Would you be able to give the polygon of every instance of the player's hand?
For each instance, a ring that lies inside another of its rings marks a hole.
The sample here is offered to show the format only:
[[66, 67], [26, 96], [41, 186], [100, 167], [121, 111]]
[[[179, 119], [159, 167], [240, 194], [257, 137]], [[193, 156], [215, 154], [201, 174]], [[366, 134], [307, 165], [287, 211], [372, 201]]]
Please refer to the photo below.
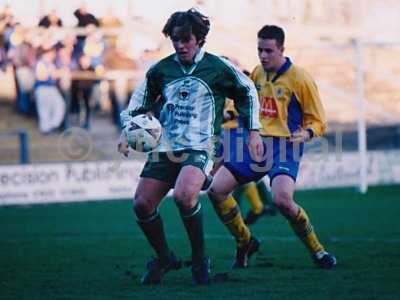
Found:
[[258, 131], [250, 131], [248, 144], [251, 155], [253, 159], [257, 162], [261, 162], [263, 154], [263, 143], [260, 135]]
[[223, 113], [224, 121], [229, 121], [230, 119], [230, 115], [227, 110], [224, 110]]
[[151, 121], [154, 116], [154, 113], [150, 111], [146, 113], [146, 114]]
[[123, 154], [126, 158], [129, 154], [129, 147], [126, 135], [122, 132], [119, 139], [117, 147], [118, 151], [119, 152]]
[[236, 117], [233, 111], [224, 109], [223, 114], [225, 123], [226, 121], [235, 120], [236, 118]]
[[292, 133], [289, 140], [294, 143], [301, 143], [309, 141], [311, 138], [309, 131], [308, 131], [300, 126], [299, 127], [296, 131]]

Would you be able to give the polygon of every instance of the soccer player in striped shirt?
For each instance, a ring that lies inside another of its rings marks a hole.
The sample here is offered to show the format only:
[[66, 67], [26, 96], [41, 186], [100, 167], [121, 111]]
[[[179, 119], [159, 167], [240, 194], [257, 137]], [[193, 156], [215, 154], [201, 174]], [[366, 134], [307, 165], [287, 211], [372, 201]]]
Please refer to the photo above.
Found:
[[314, 262], [322, 268], [333, 268], [336, 264], [336, 259], [332, 254], [328, 253], [318, 239], [307, 214], [293, 199], [300, 161], [303, 154], [304, 143], [323, 134], [326, 127], [326, 122], [324, 112], [317, 87], [310, 75], [303, 69], [293, 64], [289, 58], [284, 56], [284, 32], [280, 27], [265, 25], [258, 33], [258, 53], [260, 64], [254, 70], [251, 75], [259, 95], [260, 107], [260, 121], [262, 125], [260, 131], [264, 144], [264, 155], [262, 164], [254, 160], [246, 145], [243, 148], [243, 159], [226, 161], [222, 167], [216, 173], [208, 194], [213, 203], [220, 203], [235, 202], [230, 193], [239, 185], [258, 180], [267, 174], [270, 178], [273, 201], [280, 212], [288, 221], [293, 230], [307, 248]]

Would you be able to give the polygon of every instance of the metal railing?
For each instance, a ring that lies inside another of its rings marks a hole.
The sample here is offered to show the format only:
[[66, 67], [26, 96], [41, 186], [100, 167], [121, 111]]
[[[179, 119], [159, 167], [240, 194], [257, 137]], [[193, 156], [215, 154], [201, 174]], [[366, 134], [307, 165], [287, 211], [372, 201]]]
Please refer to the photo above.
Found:
[[24, 130], [19, 130], [17, 131], [13, 131], [4, 133], [0, 133], [0, 140], [11, 139], [17, 137], [17, 138], [19, 142], [19, 163], [22, 164], [29, 164], [30, 162], [29, 138], [29, 137], [28, 133]]

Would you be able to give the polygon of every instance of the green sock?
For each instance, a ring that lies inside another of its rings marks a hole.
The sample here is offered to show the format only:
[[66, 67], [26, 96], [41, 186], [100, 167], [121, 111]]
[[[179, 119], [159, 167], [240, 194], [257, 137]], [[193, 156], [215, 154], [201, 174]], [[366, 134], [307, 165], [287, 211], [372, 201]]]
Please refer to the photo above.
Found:
[[155, 251], [158, 257], [162, 262], [167, 262], [170, 252], [166, 239], [162, 221], [157, 209], [153, 214], [142, 219], [138, 219], [137, 222], [140, 227], [145, 235], [148, 241]]
[[188, 210], [180, 209], [180, 214], [186, 230], [188, 234], [191, 245], [192, 253], [192, 262], [194, 263], [203, 261], [204, 255], [204, 239], [203, 222], [202, 211], [200, 201], [194, 207]]

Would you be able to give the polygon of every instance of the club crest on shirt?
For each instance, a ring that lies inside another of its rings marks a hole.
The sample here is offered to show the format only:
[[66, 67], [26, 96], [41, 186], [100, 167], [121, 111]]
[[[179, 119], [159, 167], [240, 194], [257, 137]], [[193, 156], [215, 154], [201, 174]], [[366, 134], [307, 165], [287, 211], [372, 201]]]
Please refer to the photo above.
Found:
[[184, 80], [183, 84], [179, 89], [179, 98], [182, 100], [188, 100], [190, 95], [190, 80]]
[[279, 87], [276, 89], [276, 96], [279, 98], [283, 97], [284, 93], [284, 92], [283, 88]]

